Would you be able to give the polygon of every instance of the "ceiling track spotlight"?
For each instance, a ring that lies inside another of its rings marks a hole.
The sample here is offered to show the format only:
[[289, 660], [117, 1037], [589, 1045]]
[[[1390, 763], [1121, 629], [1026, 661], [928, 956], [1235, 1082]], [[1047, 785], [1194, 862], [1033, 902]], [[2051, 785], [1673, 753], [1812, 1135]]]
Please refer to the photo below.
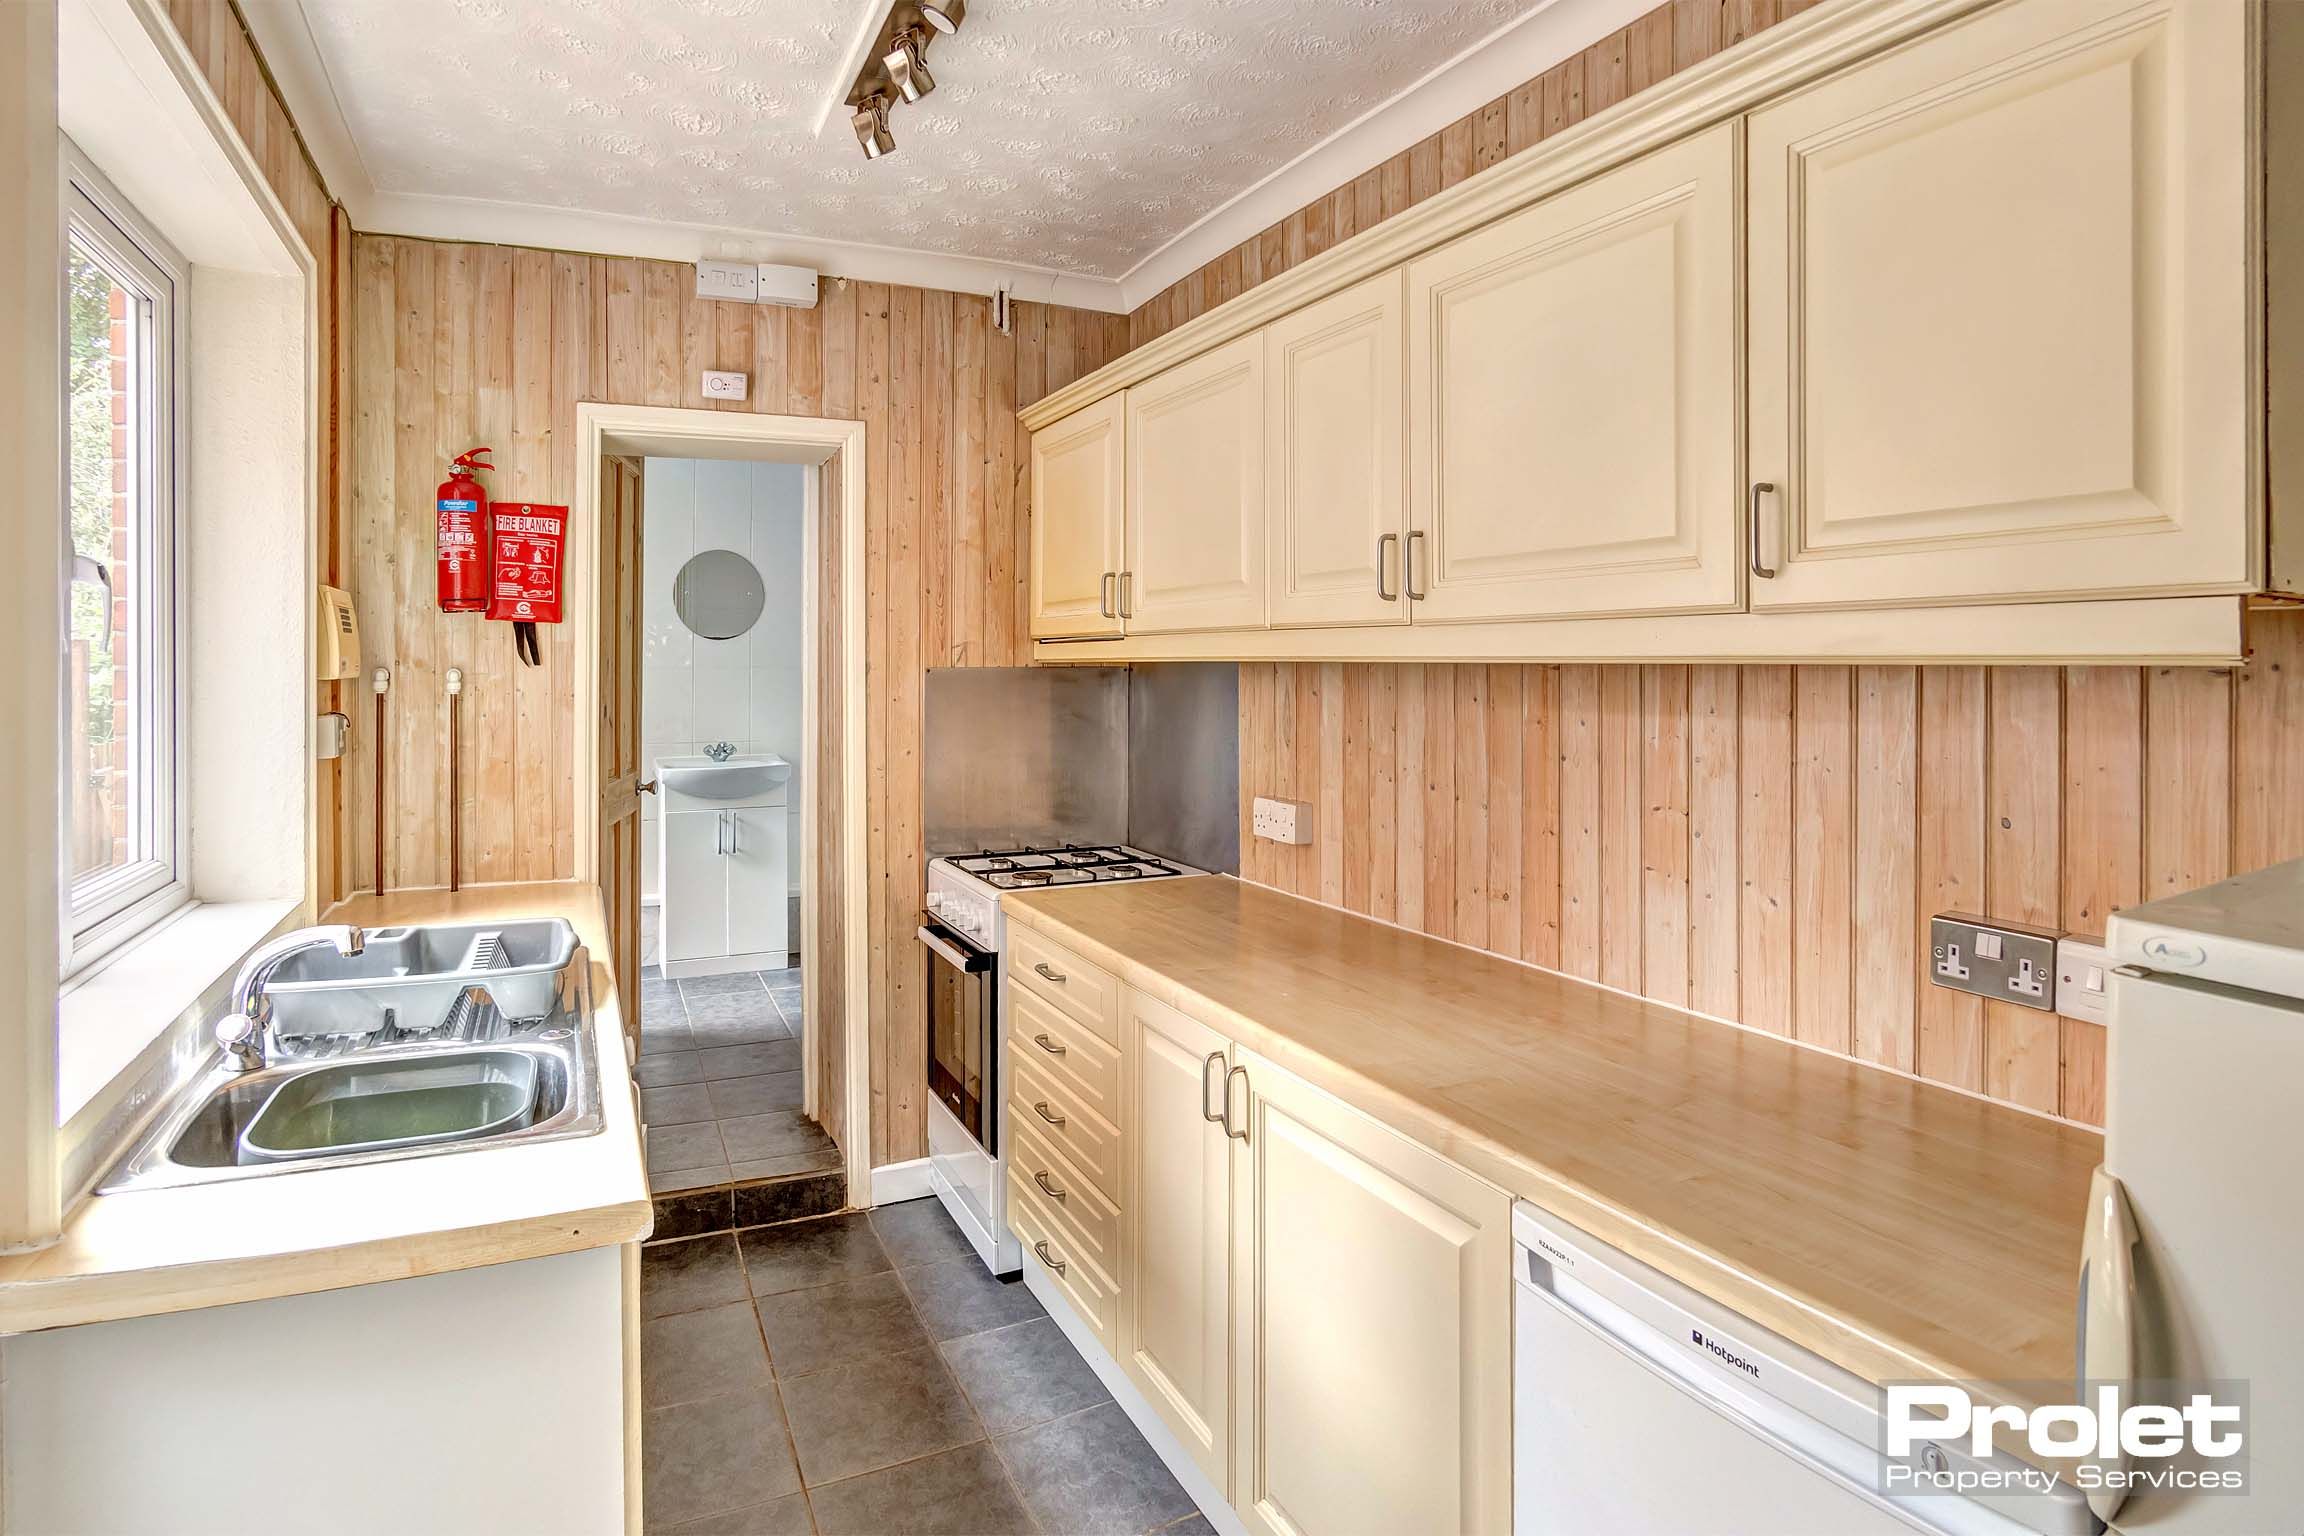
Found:
[[966, 11], [966, 0], [924, 0], [919, 6], [922, 20], [938, 32], [947, 35], [958, 32], [964, 20]]
[[926, 66], [927, 34], [918, 28], [908, 28], [896, 37], [881, 61], [890, 83], [905, 102], [916, 101], [935, 90], [935, 83]]
[[895, 141], [888, 125], [889, 100], [885, 95], [874, 94], [857, 105], [852, 115], [852, 125], [867, 160], [876, 159], [895, 151]]
[[888, 118], [896, 104], [920, 101], [937, 87], [926, 63], [930, 46], [939, 37], [956, 33], [966, 17], [966, 0], [897, 0], [884, 17], [863, 64], [846, 97], [854, 132], [869, 160], [894, 152], [895, 144]]

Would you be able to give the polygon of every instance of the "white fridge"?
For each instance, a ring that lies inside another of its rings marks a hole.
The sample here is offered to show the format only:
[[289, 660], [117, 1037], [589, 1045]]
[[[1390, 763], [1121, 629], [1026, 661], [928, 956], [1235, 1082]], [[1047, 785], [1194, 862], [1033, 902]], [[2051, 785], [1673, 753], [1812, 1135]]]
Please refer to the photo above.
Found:
[[2112, 919], [2105, 1164], [2092, 1196], [2083, 1270], [2081, 1365], [2089, 1380], [2144, 1382], [2139, 1398], [2165, 1400], [2205, 1383], [2239, 1384], [2245, 1395], [2246, 1496], [2143, 1487], [2091, 1501], [2116, 1529], [2145, 1536], [2304, 1531], [2304, 859], [2117, 913]]

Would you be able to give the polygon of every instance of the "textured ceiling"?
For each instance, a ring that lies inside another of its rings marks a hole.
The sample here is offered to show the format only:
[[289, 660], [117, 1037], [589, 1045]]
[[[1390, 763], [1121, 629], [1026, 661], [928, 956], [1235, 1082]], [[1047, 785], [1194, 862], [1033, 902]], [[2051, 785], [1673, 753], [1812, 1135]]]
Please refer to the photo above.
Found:
[[367, 169], [379, 191], [466, 198], [855, 241], [1116, 277], [1228, 199], [1542, 0], [973, 0], [964, 30], [932, 48], [936, 92], [894, 112], [897, 155], [867, 164], [842, 119], [817, 138], [813, 125], [864, 12], [854, 0], [302, 0], [319, 50]]

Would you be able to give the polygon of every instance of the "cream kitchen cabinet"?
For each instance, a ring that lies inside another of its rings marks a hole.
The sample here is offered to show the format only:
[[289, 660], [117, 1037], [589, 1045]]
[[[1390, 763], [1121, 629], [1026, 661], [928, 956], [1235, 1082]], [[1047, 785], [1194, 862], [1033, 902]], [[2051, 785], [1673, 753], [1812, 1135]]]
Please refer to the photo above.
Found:
[[1126, 393], [1126, 509], [1118, 605], [1129, 635], [1261, 627], [1266, 619], [1265, 447], [1262, 337], [1248, 336], [1189, 361]]
[[1750, 481], [1758, 543], [1753, 608], [2247, 591], [2260, 581], [2259, 514], [2251, 484], [2248, 6], [2119, 0], [2027, 0], [1990, 8], [1759, 109], [1749, 118]]
[[1740, 482], [1738, 472], [1738, 125], [1730, 122], [1607, 172], [1415, 260], [1407, 266], [1410, 594], [1416, 622], [1519, 620], [1571, 615], [1732, 609], [1741, 600]]
[[1097, 402], [1033, 434], [1030, 447], [1033, 495], [1030, 523], [1030, 626], [1033, 639], [1117, 638], [1123, 631], [1117, 602], [1125, 499], [1125, 392]]
[[1404, 363], [1405, 273], [1396, 269], [1288, 315], [1264, 330], [1267, 548], [1270, 619], [1274, 625], [1393, 624], [1408, 622], [1410, 608], [1401, 591], [1406, 520]]

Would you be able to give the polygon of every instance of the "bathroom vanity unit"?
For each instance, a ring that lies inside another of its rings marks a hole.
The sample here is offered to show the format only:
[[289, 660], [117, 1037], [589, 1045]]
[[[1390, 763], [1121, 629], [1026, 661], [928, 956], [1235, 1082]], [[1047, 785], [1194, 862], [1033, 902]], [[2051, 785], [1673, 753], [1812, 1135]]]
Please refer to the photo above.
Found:
[[658, 888], [661, 900], [661, 966], [673, 978], [785, 968], [790, 950], [787, 796], [791, 765], [779, 756], [740, 754], [717, 760], [704, 756], [673, 756], [656, 760], [656, 779], [663, 804]]

